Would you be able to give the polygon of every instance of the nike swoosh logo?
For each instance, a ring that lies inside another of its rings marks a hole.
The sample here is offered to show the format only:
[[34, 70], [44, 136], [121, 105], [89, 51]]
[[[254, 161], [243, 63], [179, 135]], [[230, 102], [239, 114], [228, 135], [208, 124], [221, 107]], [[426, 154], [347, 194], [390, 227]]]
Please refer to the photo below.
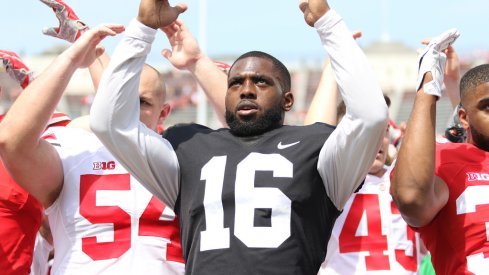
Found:
[[296, 142], [288, 144], [282, 144], [282, 142], [278, 142], [280, 143], [277, 145], [277, 148], [281, 150], [284, 149], [285, 149], [298, 144], [301, 142], [299, 141]]

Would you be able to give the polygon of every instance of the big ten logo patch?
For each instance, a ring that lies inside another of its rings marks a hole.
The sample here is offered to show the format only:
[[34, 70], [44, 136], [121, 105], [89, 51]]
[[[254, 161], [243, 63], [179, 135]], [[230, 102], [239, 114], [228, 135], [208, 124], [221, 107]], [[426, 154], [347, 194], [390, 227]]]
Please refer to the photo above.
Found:
[[489, 174], [487, 173], [482, 173], [468, 172], [467, 174], [468, 178], [468, 181], [489, 181]]
[[110, 161], [106, 162], [93, 162], [93, 170], [114, 170], [115, 168], [115, 161]]

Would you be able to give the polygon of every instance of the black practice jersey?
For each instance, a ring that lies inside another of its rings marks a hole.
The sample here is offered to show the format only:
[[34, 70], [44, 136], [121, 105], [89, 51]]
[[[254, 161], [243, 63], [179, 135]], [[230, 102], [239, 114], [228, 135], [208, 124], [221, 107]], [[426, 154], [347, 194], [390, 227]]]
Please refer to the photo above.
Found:
[[328, 53], [340, 92], [347, 108], [347, 113], [334, 132], [332, 127], [322, 124], [307, 126], [285, 126], [250, 139], [233, 137], [225, 128], [217, 131], [195, 125], [179, 126], [168, 129], [165, 135], [170, 143], [139, 122], [140, 111], [138, 97], [139, 75], [157, 31], [135, 20], [127, 26], [124, 37], [114, 53], [91, 109], [91, 127], [113, 156], [151, 192], [167, 205], [174, 208], [180, 216], [184, 254], [189, 274], [315, 274], [324, 258], [328, 239], [338, 213], [367, 172], [378, 150], [378, 146], [387, 124], [387, 106], [367, 60], [339, 15], [331, 9], [314, 24], [323, 45]]
[[323, 182], [317, 170], [319, 151], [335, 127], [317, 123], [309, 126], [284, 126], [253, 138], [240, 138], [232, 135], [228, 129], [213, 130], [196, 124], [173, 126], [164, 133], [164, 137], [172, 144], [177, 155], [180, 167], [180, 190], [175, 209], [180, 218], [182, 246], [188, 274], [316, 274], [325, 257], [327, 244], [334, 223], [339, 212], [327, 195]]

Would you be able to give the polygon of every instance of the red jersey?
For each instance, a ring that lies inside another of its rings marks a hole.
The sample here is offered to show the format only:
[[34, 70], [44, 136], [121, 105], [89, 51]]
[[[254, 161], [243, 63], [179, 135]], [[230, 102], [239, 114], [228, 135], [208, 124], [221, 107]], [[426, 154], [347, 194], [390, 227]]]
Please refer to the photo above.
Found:
[[436, 166], [435, 174], [446, 182], [449, 189], [449, 197], [447, 203], [429, 225], [418, 229], [424, 242], [431, 253], [433, 265], [437, 274], [488, 274], [489, 270], [489, 152], [483, 151], [472, 145], [464, 143], [445, 143], [436, 145]]
[[[11, 177], [1, 161], [0, 162], [0, 267], [1, 273], [6, 275], [10, 274], [21, 275], [30, 273], [30, 269], [33, 256], [33, 252], [36, 236], [41, 224], [43, 207], [38, 201], [15, 182]], [[65, 126], [70, 119], [65, 115], [61, 113], [55, 113], [49, 122], [49, 126]], [[0, 121], [5, 117], [2, 114]]]
[[42, 217], [42, 205], [32, 196], [25, 191], [13, 181], [3, 164], [0, 161], [0, 255], [0, 269], [3, 274], [29, 274], [32, 260], [33, 249], [37, 232], [40, 226]]

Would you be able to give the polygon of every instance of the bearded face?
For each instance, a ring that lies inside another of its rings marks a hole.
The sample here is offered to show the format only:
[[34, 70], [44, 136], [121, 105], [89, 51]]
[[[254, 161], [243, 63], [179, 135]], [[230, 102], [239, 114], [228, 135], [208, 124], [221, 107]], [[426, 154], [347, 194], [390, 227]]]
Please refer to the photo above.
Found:
[[238, 118], [235, 113], [226, 110], [225, 117], [226, 121], [229, 127], [232, 134], [238, 136], [243, 136], [243, 137], [263, 134], [263, 133], [278, 127], [282, 124], [283, 111], [279, 105], [273, 108], [266, 111], [263, 116], [258, 116], [253, 119], [246, 120]]

